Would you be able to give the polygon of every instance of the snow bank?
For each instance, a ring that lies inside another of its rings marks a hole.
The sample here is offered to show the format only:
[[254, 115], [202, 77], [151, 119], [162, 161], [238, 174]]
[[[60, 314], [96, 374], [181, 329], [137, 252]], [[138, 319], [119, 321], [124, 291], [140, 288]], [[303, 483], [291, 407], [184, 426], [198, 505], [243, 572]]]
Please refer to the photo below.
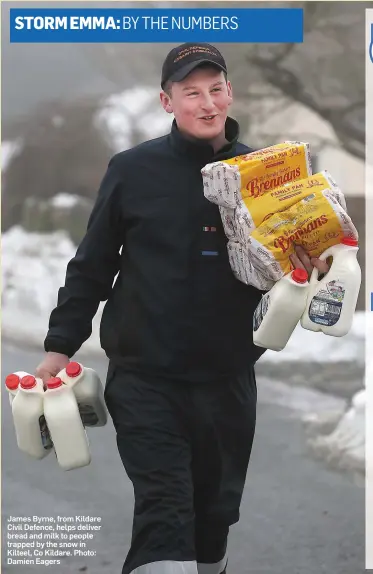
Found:
[[298, 324], [291, 337], [286, 347], [281, 352], [277, 352], [269, 350], [261, 357], [260, 362], [272, 362], [276, 363], [280, 362], [303, 361], [318, 363], [327, 362], [336, 362], [353, 361], [363, 365], [365, 361], [365, 351], [366, 313], [362, 312], [356, 312], [351, 330], [346, 336], [339, 338], [325, 335], [321, 332], [314, 332], [304, 329]]
[[[304, 419], [310, 430], [314, 432], [315, 436], [309, 439], [309, 444], [313, 451], [331, 464], [340, 468], [360, 471], [364, 473], [365, 463], [365, 411], [367, 399], [365, 388], [354, 396], [351, 404], [347, 410], [340, 416], [336, 419], [332, 413], [327, 417], [322, 420], [318, 414], [314, 413], [307, 415]], [[331, 421], [332, 427], [325, 435], [322, 428], [327, 426]]]
[[[52, 234], [29, 233], [17, 226], [2, 235], [2, 336], [6, 340], [34, 347], [41, 348], [47, 331], [50, 312], [56, 306], [58, 289], [64, 284], [67, 263], [75, 254], [76, 248], [68, 236], [64, 231], [57, 231]], [[103, 307], [102, 303], [94, 320], [92, 335], [82, 348], [82, 351], [100, 353], [99, 334], [99, 324]]]

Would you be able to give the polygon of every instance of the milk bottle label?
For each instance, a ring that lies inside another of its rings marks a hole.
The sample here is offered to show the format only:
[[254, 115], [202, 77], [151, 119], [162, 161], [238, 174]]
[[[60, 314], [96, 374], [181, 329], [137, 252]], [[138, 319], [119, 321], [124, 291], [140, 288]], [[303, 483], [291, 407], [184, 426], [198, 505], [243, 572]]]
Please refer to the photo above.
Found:
[[268, 293], [263, 296], [254, 313], [253, 320], [253, 330], [254, 332], [258, 330], [269, 308], [270, 298], [269, 293]]
[[95, 426], [98, 422], [99, 420], [97, 415], [90, 405], [79, 403], [78, 406], [81, 418], [84, 425], [91, 426]]
[[41, 435], [42, 443], [45, 450], [50, 450], [53, 446], [49, 431], [44, 415], [39, 416], [39, 423]]
[[313, 323], [329, 326], [335, 325], [338, 321], [340, 317], [345, 293], [345, 286], [344, 282], [338, 280], [334, 280], [327, 283], [324, 289], [322, 289], [312, 298], [309, 309], [309, 318]]

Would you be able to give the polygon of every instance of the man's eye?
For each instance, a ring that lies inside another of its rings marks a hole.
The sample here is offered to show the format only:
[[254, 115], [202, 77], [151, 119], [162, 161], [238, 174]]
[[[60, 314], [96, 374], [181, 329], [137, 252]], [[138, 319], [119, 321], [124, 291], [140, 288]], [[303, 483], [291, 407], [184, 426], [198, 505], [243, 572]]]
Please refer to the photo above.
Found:
[[192, 92], [187, 94], [188, 96], [193, 95], [198, 95], [198, 92]]
[[222, 89], [220, 88], [215, 88], [211, 91], [222, 91]]

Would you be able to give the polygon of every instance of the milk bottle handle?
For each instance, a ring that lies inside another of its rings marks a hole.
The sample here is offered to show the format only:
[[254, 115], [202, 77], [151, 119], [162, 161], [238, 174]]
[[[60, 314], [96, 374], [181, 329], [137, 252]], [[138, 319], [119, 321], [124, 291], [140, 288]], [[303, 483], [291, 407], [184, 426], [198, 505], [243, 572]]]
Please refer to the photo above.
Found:
[[[326, 249], [318, 258], [322, 261], [324, 261], [335, 252], [335, 246], [333, 245]], [[318, 281], [319, 270], [315, 267], [314, 267], [311, 274], [309, 282], [310, 285], [315, 285]]]

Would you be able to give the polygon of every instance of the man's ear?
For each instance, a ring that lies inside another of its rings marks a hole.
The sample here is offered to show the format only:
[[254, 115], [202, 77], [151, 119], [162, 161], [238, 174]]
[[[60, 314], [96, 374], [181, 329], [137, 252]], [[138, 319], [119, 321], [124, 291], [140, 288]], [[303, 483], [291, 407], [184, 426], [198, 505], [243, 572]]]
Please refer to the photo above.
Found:
[[229, 104], [227, 105], [231, 105], [233, 100], [233, 89], [230, 81], [227, 81], [227, 88], [229, 99]]
[[162, 106], [167, 113], [173, 113], [172, 101], [169, 95], [162, 91], [160, 94], [160, 99]]

